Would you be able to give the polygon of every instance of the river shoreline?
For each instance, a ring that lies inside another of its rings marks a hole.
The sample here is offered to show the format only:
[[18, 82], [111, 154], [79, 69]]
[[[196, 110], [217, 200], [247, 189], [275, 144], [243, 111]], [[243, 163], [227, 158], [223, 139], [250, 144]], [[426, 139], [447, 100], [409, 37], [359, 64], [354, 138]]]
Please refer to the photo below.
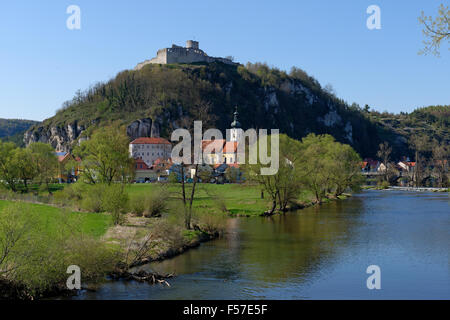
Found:
[[[218, 230], [211, 232], [207, 232], [200, 230], [196, 230], [199, 231], [198, 235], [186, 243], [184, 243], [179, 246], [173, 246], [165, 249], [159, 252], [155, 255], [145, 257], [134, 263], [129, 266], [126, 271], [133, 273], [135, 269], [144, 265], [154, 262], [159, 262], [176, 257], [185, 253], [191, 249], [199, 247], [202, 243], [211, 241], [220, 238], [223, 233]], [[8, 285], [4, 291], [11, 293], [1, 298], [4, 299], [23, 299], [27, 300], [42, 299], [50, 299], [57, 296], [64, 297], [77, 296], [83, 290], [95, 291], [96, 283], [88, 283], [87, 286], [77, 291], [71, 291], [62, 287], [53, 289], [36, 297], [27, 296], [22, 294], [15, 294], [20, 291], [13, 285]], [[335, 198], [327, 198], [321, 203], [317, 203], [313, 201], [298, 203], [288, 208], [287, 212], [292, 212], [327, 203], [346, 199], [352, 195], [349, 194], [343, 194], [342, 196]], [[230, 218], [268, 217], [264, 212], [259, 215], [229, 215]], [[116, 269], [106, 276], [114, 281], [120, 278], [113, 276], [117, 274], [117, 270]], [[275, 211], [272, 216], [280, 215], [286, 212]], [[39, 203], [46, 205], [45, 203]]]
[[448, 192], [449, 190], [449, 188], [445, 188], [429, 187], [406, 187], [392, 186], [387, 189], [384, 190], [388, 190], [406, 191], [421, 192]]
[[[163, 285], [150, 285], [133, 281], [109, 281], [98, 287], [96, 291], [84, 291], [72, 299], [132, 299], [173, 300], [190, 298], [197, 299], [246, 299], [436, 299], [448, 298], [448, 197], [446, 193], [421, 192], [416, 193], [403, 191], [389, 192], [371, 190], [354, 195], [346, 201], [334, 201], [323, 205], [283, 215], [279, 214], [269, 219], [230, 219], [225, 237], [203, 244], [195, 250], [189, 250], [176, 257], [141, 267], [146, 271], [164, 274], [176, 273], [176, 277], [170, 280], [170, 288]], [[373, 264], [380, 265], [385, 289], [376, 292], [366, 289], [367, 267]]]

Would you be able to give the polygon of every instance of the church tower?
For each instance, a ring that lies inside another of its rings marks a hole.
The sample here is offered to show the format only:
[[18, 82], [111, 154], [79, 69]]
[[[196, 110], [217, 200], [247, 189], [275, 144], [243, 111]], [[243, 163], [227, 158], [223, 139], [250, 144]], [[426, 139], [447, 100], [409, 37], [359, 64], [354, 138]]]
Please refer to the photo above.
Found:
[[239, 142], [243, 134], [243, 130], [241, 129], [241, 125], [238, 120], [238, 116], [237, 105], [235, 108], [234, 116], [234, 120], [231, 124], [230, 136], [230, 141], [235, 142]]

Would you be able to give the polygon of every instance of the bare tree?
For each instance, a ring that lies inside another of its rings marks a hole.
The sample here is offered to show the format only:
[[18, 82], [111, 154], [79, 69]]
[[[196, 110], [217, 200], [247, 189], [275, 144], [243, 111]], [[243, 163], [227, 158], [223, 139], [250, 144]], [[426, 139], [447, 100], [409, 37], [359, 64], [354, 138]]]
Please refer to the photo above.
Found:
[[426, 16], [423, 10], [420, 18], [419, 16], [419, 22], [424, 25], [423, 33], [426, 38], [423, 42], [425, 46], [418, 54], [426, 54], [431, 53], [436, 56], [440, 56], [440, 46], [443, 41], [449, 41], [450, 37], [450, 18], [449, 20], [450, 12], [449, 7], [442, 4], [439, 7], [437, 16], [434, 19], [430, 16]]
[[385, 141], [379, 145], [379, 149], [377, 153], [377, 155], [385, 166], [384, 175], [384, 179], [385, 181], [389, 181], [389, 172], [391, 167], [392, 167], [390, 158], [391, 156], [392, 151], [392, 147], [389, 146], [388, 142]]
[[448, 178], [447, 176], [449, 169], [449, 160], [450, 150], [443, 144], [437, 144], [433, 149], [432, 153], [433, 165], [433, 173], [436, 178], [437, 182], [437, 186], [443, 188], [447, 183]]
[[425, 179], [425, 158], [422, 154], [427, 150], [429, 143], [427, 136], [421, 136], [415, 135], [410, 138], [410, 143], [414, 149], [415, 153], [415, 161], [416, 163], [414, 169], [413, 182], [416, 187], [420, 187]]

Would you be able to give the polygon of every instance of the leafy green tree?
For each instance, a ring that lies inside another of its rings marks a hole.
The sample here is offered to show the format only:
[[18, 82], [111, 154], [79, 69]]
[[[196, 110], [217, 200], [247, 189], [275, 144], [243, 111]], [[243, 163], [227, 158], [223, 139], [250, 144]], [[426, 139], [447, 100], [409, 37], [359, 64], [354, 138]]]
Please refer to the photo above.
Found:
[[123, 184], [114, 184], [116, 185], [111, 185], [106, 188], [103, 196], [102, 206], [104, 210], [111, 213], [113, 220], [113, 224], [117, 225], [121, 224], [126, 220], [122, 213], [125, 211], [129, 200], [128, 195], [125, 191]]
[[36, 164], [33, 160], [33, 154], [30, 148], [18, 148], [13, 151], [12, 161], [16, 167], [17, 173], [17, 178], [23, 181], [24, 187], [24, 191], [28, 193], [28, 182], [33, 180], [38, 174], [38, 172]]
[[231, 183], [235, 183], [239, 180], [241, 172], [240, 172], [239, 168], [232, 167], [228, 167], [225, 171], [225, 178]]
[[301, 163], [300, 168], [302, 179], [302, 184], [305, 188], [313, 193], [316, 203], [321, 203], [323, 199], [327, 196], [327, 191], [331, 190], [332, 182], [332, 174], [330, 168], [333, 168], [331, 152], [331, 145], [336, 142], [333, 137], [329, 135], [321, 135], [309, 134], [308, 136], [302, 139], [301, 152]]
[[32, 161], [32, 165], [37, 171], [36, 178], [39, 184], [45, 184], [47, 190], [50, 194], [52, 193], [50, 187], [51, 182], [55, 180], [59, 172], [59, 165], [57, 157], [54, 150], [51, 145], [39, 142], [31, 143], [28, 148], [31, 152]]
[[361, 174], [361, 169], [360, 164], [362, 160], [358, 154], [351, 146], [337, 142], [332, 145], [332, 149], [330, 153], [332, 160], [330, 164], [330, 179], [334, 192], [334, 196], [337, 197], [342, 194], [345, 190], [349, 188], [353, 191], [358, 191], [361, 185], [364, 181], [364, 178]]
[[302, 185], [314, 194], [316, 203], [321, 203], [323, 198], [327, 197], [329, 193], [333, 193], [336, 198], [348, 189], [358, 190], [363, 182], [360, 166], [361, 158], [351, 146], [337, 142], [331, 135], [319, 135], [311, 134], [302, 140], [301, 151], [300, 171], [302, 172], [300, 176]]
[[119, 180], [124, 181], [132, 176], [133, 163], [133, 159], [130, 158], [128, 148], [129, 140], [125, 133], [116, 128], [110, 127], [106, 127], [95, 132], [90, 139], [84, 142], [73, 151], [82, 159], [81, 170], [83, 176], [86, 182], [93, 184], [98, 182], [110, 184], [115, 180]]
[[[199, 167], [198, 177], [200, 178], [202, 183], [209, 183], [212, 177], [212, 170], [208, 169], [210, 168], [205, 167], [201, 166], [203, 167]], [[210, 165], [205, 165], [208, 166]]]
[[17, 182], [18, 170], [16, 164], [14, 163], [13, 156], [16, 149], [17, 148], [15, 144], [11, 142], [4, 142], [0, 141], [0, 181], [8, 187], [15, 192], [17, 191]]
[[[284, 134], [279, 134], [279, 168], [277, 173], [273, 175], [260, 175], [261, 169], [266, 166], [261, 164], [262, 163], [242, 166], [247, 173], [248, 179], [255, 181], [261, 185], [264, 191], [270, 196], [272, 203], [272, 207], [265, 215], [272, 215], [278, 207], [278, 210], [282, 211], [286, 211], [289, 204], [297, 199], [300, 191], [300, 178], [298, 169], [298, 161], [300, 157], [300, 142], [290, 138]], [[268, 150], [271, 150], [271, 139], [269, 135], [268, 140]], [[257, 144], [256, 144], [250, 148], [257, 148]]]

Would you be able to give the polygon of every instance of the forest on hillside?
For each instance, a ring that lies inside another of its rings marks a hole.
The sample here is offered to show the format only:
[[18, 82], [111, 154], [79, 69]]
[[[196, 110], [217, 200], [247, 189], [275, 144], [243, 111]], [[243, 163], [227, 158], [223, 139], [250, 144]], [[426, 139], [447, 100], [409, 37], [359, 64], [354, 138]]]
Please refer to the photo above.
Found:
[[374, 157], [379, 144], [387, 140], [394, 148], [393, 155], [397, 157], [412, 154], [409, 142], [411, 134], [425, 134], [439, 141], [448, 141], [449, 106], [438, 106], [416, 110], [410, 114], [399, 114], [381, 113], [371, 110], [369, 106], [361, 107], [354, 103], [350, 105], [336, 96], [330, 86], [322, 86], [318, 81], [301, 69], [294, 67], [288, 73], [263, 63], [249, 63], [245, 66], [231, 66], [220, 63], [200, 64], [148, 65], [137, 71], [128, 70], [120, 72], [116, 77], [105, 83], [98, 83], [83, 91], [79, 90], [72, 100], [66, 102], [55, 116], [33, 127], [30, 132], [35, 135], [34, 140], [38, 142], [43, 132], [51, 132], [51, 128], [62, 127], [76, 123], [82, 130], [81, 136], [91, 134], [96, 128], [112, 124], [125, 127], [136, 119], [150, 118], [159, 124], [161, 136], [168, 137], [172, 130], [179, 127], [188, 127], [192, 125], [193, 120], [203, 120], [205, 129], [212, 126], [225, 131], [231, 123], [234, 107], [238, 106], [240, 121], [244, 129], [249, 128], [276, 128], [294, 138], [300, 139], [310, 133], [333, 135], [338, 141], [352, 145], [363, 157]]

